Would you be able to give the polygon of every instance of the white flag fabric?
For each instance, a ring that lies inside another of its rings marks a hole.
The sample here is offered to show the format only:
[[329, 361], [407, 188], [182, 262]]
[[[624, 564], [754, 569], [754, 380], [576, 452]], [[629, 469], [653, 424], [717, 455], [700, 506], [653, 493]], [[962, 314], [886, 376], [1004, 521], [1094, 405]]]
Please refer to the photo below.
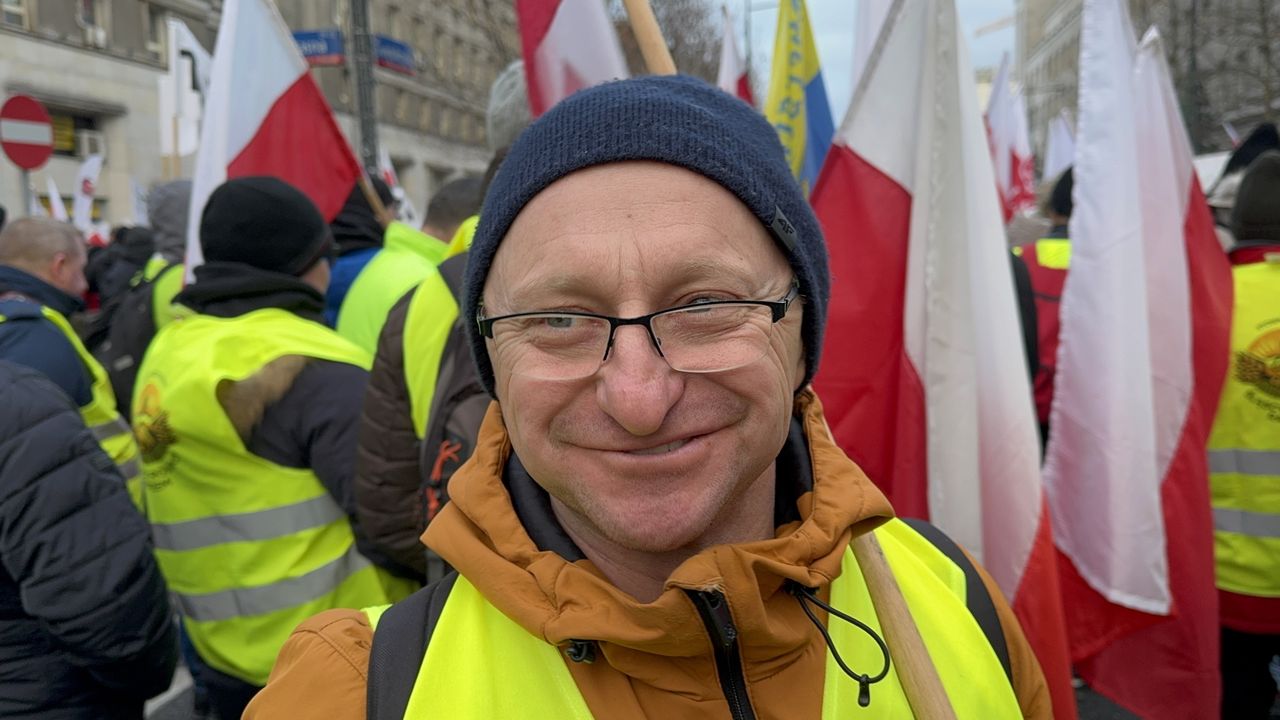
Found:
[[168, 39], [168, 72], [158, 77], [158, 110], [160, 122], [160, 150], [163, 155], [175, 154], [174, 128], [176, 119], [177, 133], [176, 153], [182, 157], [195, 153], [198, 146], [200, 121], [203, 110], [203, 99], [210, 83], [211, 57], [182, 21], [170, 17], [167, 21]]
[[1021, 88], [1010, 83], [1010, 59], [1006, 52], [993, 84], [986, 112], [986, 119], [991, 152], [1004, 220], [1007, 224], [1013, 216], [1033, 209], [1035, 205], [1034, 158], [1031, 150], [1025, 102]]
[[536, 118], [555, 104], [577, 90], [610, 80], [629, 77], [626, 62], [605, 4], [597, 0], [516, 0], [518, 28], [520, 32], [531, 113]]
[[50, 206], [51, 216], [55, 219], [59, 221], [65, 222], [69, 221], [69, 216], [64, 202], [55, 181], [51, 175], [46, 175], [46, 188]]
[[144, 227], [149, 225], [147, 193], [146, 189], [133, 178], [130, 178], [131, 200], [131, 207], [134, 226]]
[[1218, 716], [1218, 630], [1206, 444], [1227, 367], [1232, 278], [1192, 165], [1191, 149], [1157, 36], [1151, 35], [1137, 48], [1125, 0], [1084, 0], [1082, 34], [1080, 109], [1075, 151], [1071, 265], [1062, 297], [1060, 343], [1044, 473], [1058, 546], [1064, 559], [1063, 588], [1076, 669], [1093, 687], [1142, 717], [1193, 719]]
[[1050, 182], [1055, 181], [1067, 168], [1073, 166], [1075, 147], [1074, 135], [1065, 110], [1063, 112], [1051, 120], [1048, 129], [1046, 144], [1046, 150], [1043, 165], [1043, 180]]
[[754, 106], [754, 96], [750, 84], [748, 69], [745, 61], [739, 52], [737, 42], [737, 33], [727, 9], [723, 12], [724, 26], [722, 36], [722, 47], [717, 80], [717, 86], [726, 92], [736, 96]]
[[1059, 717], [1075, 717], [1054, 547], [1040, 478], [1039, 445], [1007, 247], [985, 129], [973, 88], [967, 48], [957, 20], [954, 0], [900, 0], [892, 6], [810, 199], [824, 230], [833, 280], [826, 342], [816, 382], [834, 438], [884, 490], [900, 515], [927, 518], [977, 557], [1009, 599], [1045, 672]]
[[93, 203], [96, 195], [97, 185], [103, 162], [102, 155], [91, 155], [81, 164], [78, 174], [73, 196], [72, 224], [88, 237], [95, 232], [92, 216]]
[[893, 0], [856, 0], [857, 5], [856, 10], [855, 33], [853, 52], [853, 76], [855, 89], [864, 71], [867, 60], [870, 56], [890, 8]]

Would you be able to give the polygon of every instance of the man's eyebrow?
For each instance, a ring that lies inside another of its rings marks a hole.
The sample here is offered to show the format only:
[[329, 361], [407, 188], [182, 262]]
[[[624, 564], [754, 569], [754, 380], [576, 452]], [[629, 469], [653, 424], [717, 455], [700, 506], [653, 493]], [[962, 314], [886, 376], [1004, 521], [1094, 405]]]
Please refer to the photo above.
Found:
[[[600, 274], [554, 272], [543, 277], [523, 279], [507, 290], [506, 294], [508, 299], [525, 303], [556, 296], [564, 296], [607, 299], [611, 298], [614, 290], [613, 284]], [[701, 282], [729, 283], [735, 286], [749, 283], [760, 274], [751, 271], [743, 262], [736, 260], [701, 258], [691, 258], [664, 271], [662, 284], [669, 287]]]

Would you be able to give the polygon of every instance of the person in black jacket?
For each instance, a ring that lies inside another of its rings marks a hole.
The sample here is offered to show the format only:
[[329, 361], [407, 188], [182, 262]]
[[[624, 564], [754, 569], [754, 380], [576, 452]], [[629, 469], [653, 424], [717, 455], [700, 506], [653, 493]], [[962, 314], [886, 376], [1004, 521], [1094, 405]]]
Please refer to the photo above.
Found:
[[0, 360], [0, 393], [6, 408], [0, 415], [0, 717], [50, 720], [143, 718], [143, 701], [164, 691], [170, 684], [177, 658], [177, 641], [164, 581], [154, 560], [150, 529], [131, 503], [119, 471], [87, 430], [74, 403], [42, 373]]

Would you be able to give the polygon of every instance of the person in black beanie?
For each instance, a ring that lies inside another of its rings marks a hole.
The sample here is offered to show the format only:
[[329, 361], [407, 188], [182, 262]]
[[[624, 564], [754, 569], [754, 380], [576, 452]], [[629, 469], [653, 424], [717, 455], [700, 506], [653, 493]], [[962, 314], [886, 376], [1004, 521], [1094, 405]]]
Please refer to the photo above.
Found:
[[[751, 106], [696, 78], [652, 75], [584, 89], [544, 113], [517, 138], [488, 191], [468, 260], [461, 315], [481, 383], [493, 398], [470, 460], [449, 478], [449, 501], [427, 527], [422, 540], [456, 571], [386, 611], [324, 613], [302, 625], [282, 650], [270, 683], [246, 710], [245, 719], [286, 717], [423, 717], [778, 718], [817, 720], [869, 706], [868, 717], [912, 716], [901, 682], [938, 674], [957, 717], [1052, 717], [1046, 683], [1021, 629], [993, 581], [935, 528], [894, 520], [888, 500], [832, 440], [812, 380], [821, 351], [832, 282], [822, 230], [788, 164], [774, 128]], [[896, 631], [919, 632], [932, 657], [909, 663], [894, 640]], [[908, 603], [893, 622], [879, 588], [898, 587]], [[883, 556], [851, 551], [851, 544], [883, 548]]]
[[[353, 188], [344, 205], [330, 225], [334, 237], [336, 254], [333, 264], [331, 282], [326, 294], [326, 323], [335, 328], [340, 310], [350, 288], [359, 274], [384, 245], [386, 229], [383, 219], [378, 218], [360, 186]], [[397, 203], [389, 186], [379, 177], [371, 176], [370, 181], [377, 195], [387, 211], [387, 217], [394, 217]]]
[[1215, 528], [1215, 553], [1221, 634], [1222, 718], [1268, 718], [1276, 698], [1276, 685], [1268, 667], [1280, 650], [1280, 544], [1273, 526], [1280, 513], [1276, 492], [1280, 476], [1275, 458], [1280, 458], [1280, 152], [1272, 150], [1260, 154], [1245, 170], [1232, 211], [1232, 228], [1236, 241], [1229, 254], [1233, 277], [1233, 325], [1231, 335], [1231, 367], [1222, 391], [1208, 450]]
[[[354, 513], [351, 483], [357, 426], [370, 358], [323, 324], [324, 298], [333, 246], [330, 229], [312, 202], [301, 191], [274, 177], [249, 177], [229, 180], [210, 194], [198, 227], [205, 263], [195, 269], [195, 280], [175, 301], [194, 313], [164, 327], [156, 336], [139, 370], [132, 421], [142, 449], [146, 513], [157, 533], [161, 567], [176, 594], [186, 630], [204, 666], [199, 668], [212, 706], [222, 718], [237, 717], [262, 684], [290, 627], [317, 609], [384, 603], [411, 589], [379, 567], [382, 557], [366, 547]], [[240, 599], [222, 606], [207, 599], [230, 593]], [[319, 579], [310, 573], [335, 563], [333, 573]]]

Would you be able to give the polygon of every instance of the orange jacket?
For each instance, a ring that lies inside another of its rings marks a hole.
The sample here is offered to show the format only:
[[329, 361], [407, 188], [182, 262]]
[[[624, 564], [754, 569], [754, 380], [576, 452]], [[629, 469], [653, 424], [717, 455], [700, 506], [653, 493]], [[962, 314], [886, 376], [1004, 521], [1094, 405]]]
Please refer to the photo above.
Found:
[[[661, 597], [643, 605], [616, 588], [586, 559], [569, 560], [538, 545], [532, 537], [562, 534], [548, 509], [533, 521], [544, 527], [528, 528], [517, 515], [513, 498], [526, 495], [503, 484], [511, 447], [496, 404], [482, 426], [475, 455], [450, 481], [451, 501], [423, 535], [427, 544], [466, 577], [496, 607], [534, 635], [561, 646], [576, 638], [595, 638], [604, 662], [567, 664], [594, 716], [615, 719], [723, 717], [727, 711], [706, 629], [682, 588], [722, 588], [734, 615], [751, 698], [759, 718], [820, 718], [827, 647], [796, 601], [781, 586], [789, 578], [811, 587], [826, 587], [839, 571], [843, 552], [853, 536], [873, 530], [893, 515], [886, 498], [830, 439], [817, 397], [805, 392], [796, 404], [798, 422], [783, 456], [798, 449], [811, 465], [813, 485], [796, 489], [795, 518], [778, 526], [775, 539], [708, 548], [674, 570]], [[247, 708], [244, 718], [363, 718], [371, 629], [361, 612], [335, 609], [301, 624], [281, 651], [267, 686]], [[1015, 691], [1025, 718], [1052, 718], [1050, 698], [1041, 670], [1012, 612], [991, 579], [981, 573], [996, 606], [1009, 649]], [[526, 521], [539, 510], [521, 506]], [[786, 483], [780, 455], [779, 488]], [[989, 682], [1008, 682], [1002, 675]]]

